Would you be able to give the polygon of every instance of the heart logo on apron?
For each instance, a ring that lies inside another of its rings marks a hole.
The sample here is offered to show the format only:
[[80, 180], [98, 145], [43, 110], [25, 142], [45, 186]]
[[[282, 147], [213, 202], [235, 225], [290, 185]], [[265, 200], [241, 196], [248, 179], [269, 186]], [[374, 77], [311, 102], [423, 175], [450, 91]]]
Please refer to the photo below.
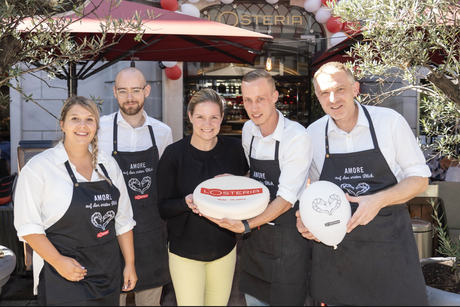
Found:
[[312, 204], [312, 208], [316, 211], [320, 213], [326, 213], [330, 215], [336, 210], [340, 207], [341, 201], [340, 197], [335, 194], [331, 194], [327, 202], [321, 198], [317, 198], [313, 200]]
[[370, 189], [370, 186], [366, 183], [360, 183], [355, 187], [354, 188], [351, 184], [346, 183], [342, 184], [339, 186], [343, 189], [346, 189], [349, 194], [354, 196], [358, 196], [365, 193], [366, 192]]
[[147, 176], [143, 178], [141, 182], [136, 178], [131, 178], [128, 183], [129, 187], [134, 191], [140, 192], [142, 195], [151, 185], [151, 181], [152, 183], [151, 177]]
[[91, 217], [91, 221], [94, 226], [98, 228], [100, 228], [105, 231], [105, 228], [110, 221], [115, 217], [115, 212], [111, 210], [112, 211], [108, 211], [103, 217], [102, 214], [99, 212], [95, 212]]

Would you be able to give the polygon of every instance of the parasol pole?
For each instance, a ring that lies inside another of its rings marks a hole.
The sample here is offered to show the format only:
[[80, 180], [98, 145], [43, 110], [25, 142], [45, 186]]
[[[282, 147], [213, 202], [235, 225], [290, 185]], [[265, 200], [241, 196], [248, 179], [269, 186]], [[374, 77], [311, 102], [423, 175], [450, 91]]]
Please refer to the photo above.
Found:
[[69, 69], [69, 73], [67, 79], [68, 93], [68, 97], [77, 96], [77, 85], [76, 66], [76, 62], [74, 61], [72, 61], [68, 63]]

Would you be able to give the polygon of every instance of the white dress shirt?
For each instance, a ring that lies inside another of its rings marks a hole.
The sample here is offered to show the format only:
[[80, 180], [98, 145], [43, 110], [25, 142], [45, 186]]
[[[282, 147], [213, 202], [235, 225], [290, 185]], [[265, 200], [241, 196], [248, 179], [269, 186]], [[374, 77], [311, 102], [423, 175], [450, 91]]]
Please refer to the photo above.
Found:
[[118, 138], [117, 142], [118, 146], [118, 151], [125, 152], [133, 152], [146, 150], [152, 146], [152, 144], [148, 125], [152, 126], [156, 143], [159, 153], [159, 158], [161, 156], [167, 146], [172, 143], [172, 131], [170, 127], [160, 121], [148, 116], [144, 110], [143, 115], [145, 119], [144, 123], [141, 127], [133, 128], [123, 117], [120, 111], [108, 115], [100, 117], [100, 128], [98, 131], [98, 147], [111, 155], [113, 150], [113, 123], [115, 115], [118, 113], [117, 121], [118, 125]]
[[277, 195], [294, 205], [296, 201], [300, 198], [300, 194], [304, 187], [308, 176], [308, 171], [311, 163], [313, 152], [311, 139], [303, 126], [286, 118], [277, 110], [279, 116], [279, 120], [275, 132], [268, 136], [263, 137], [261, 133], [260, 128], [251, 121], [247, 121], [243, 127], [242, 134], [242, 140], [244, 151], [249, 163], [249, 155], [251, 140], [254, 135], [252, 151], [252, 158], [260, 160], [273, 160], [275, 156], [276, 141], [280, 141], [279, 152], [279, 164], [281, 172], [279, 180]]
[[[76, 168], [70, 161], [61, 141], [54, 147], [32, 157], [21, 170], [15, 190], [14, 205], [14, 225], [20, 240], [24, 242], [23, 236], [34, 234], [45, 234], [45, 230], [61, 219], [68, 209], [72, 198], [74, 185], [64, 164], [68, 160], [78, 182], [88, 182], [82, 175], [77, 172]], [[136, 225], [133, 216], [130, 200], [123, 176], [114, 158], [99, 150], [98, 163], [102, 163], [106, 169], [112, 182], [120, 191], [120, 198], [118, 204], [118, 210], [115, 220], [116, 235], [120, 235], [129, 231]], [[33, 256], [34, 284], [34, 294], [38, 283], [38, 275], [43, 265], [43, 260], [35, 252]], [[93, 170], [91, 182], [106, 180], [99, 177], [98, 173]], [[99, 173], [103, 173], [98, 165]]]
[[[371, 106], [366, 106], [372, 120], [376, 134], [378, 144], [385, 159], [398, 182], [407, 177], [413, 176], [430, 177], [431, 173], [422, 152], [412, 131], [404, 117], [390, 108]], [[314, 152], [312, 164], [310, 171], [310, 178], [312, 182], [318, 181], [323, 167], [325, 156], [325, 127], [327, 122], [329, 122], [328, 131], [329, 149], [331, 153], [349, 153], [362, 151], [374, 148], [369, 128], [369, 123], [360, 104], [355, 102], [358, 106], [359, 112], [357, 123], [350, 133], [340, 130], [330, 116], [326, 115], [313, 123], [306, 130], [311, 136], [314, 148]]]

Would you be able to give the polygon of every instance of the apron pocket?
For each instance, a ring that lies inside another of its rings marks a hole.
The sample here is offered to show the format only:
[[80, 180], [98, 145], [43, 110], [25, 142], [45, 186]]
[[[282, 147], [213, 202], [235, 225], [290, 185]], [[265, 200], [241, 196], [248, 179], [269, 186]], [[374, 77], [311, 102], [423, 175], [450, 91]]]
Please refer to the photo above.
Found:
[[251, 275], [261, 280], [271, 283], [273, 276], [274, 264], [277, 260], [274, 247], [275, 239], [275, 226], [268, 225], [264, 225], [257, 229], [252, 231], [248, 237], [243, 239], [243, 247], [241, 260], [241, 269]]
[[133, 215], [137, 225], [133, 228], [133, 233], [135, 234], [153, 230], [158, 229], [164, 227], [165, 221], [160, 218], [157, 206], [151, 203], [151, 204], [145, 206], [141, 206], [137, 204], [135, 208], [133, 205]]
[[44, 278], [39, 282], [44, 284], [46, 304], [50, 306], [54, 305], [59, 306], [63, 306], [65, 305], [70, 306], [83, 305], [85, 300], [85, 292], [83, 284], [79, 282], [73, 282], [69, 281], [60, 275], [52, 266], [45, 262], [43, 270]]
[[379, 213], [371, 222], [366, 225], [361, 225], [357, 227], [344, 237], [344, 240], [349, 241], [375, 242], [378, 243], [392, 243], [396, 241], [396, 237], [397, 235], [395, 225], [395, 212], [389, 211], [385, 211]]
[[108, 276], [113, 274], [115, 269], [120, 265], [120, 251], [117, 238], [115, 238], [110, 241], [104, 244], [88, 247], [78, 247], [76, 250], [76, 254], [75, 258], [81, 265], [87, 269], [87, 274], [85, 278], [86, 279], [97, 276]]
[[254, 230], [250, 233], [250, 237], [243, 241], [248, 242], [251, 246], [251, 250], [257, 251], [263, 254], [274, 255], [275, 253], [274, 247], [275, 243], [275, 229], [276, 225], [263, 225], [258, 229]]
[[[87, 269], [87, 274], [84, 279], [79, 282], [85, 285], [84, 289], [87, 302], [91, 301], [98, 302], [97, 304], [101, 305], [117, 303], [121, 289], [121, 264], [120, 257], [121, 253], [119, 247], [117, 238], [98, 246], [84, 247], [77, 248], [76, 259], [83, 266]], [[90, 306], [94, 303], [88, 303]]]
[[158, 287], [168, 282], [169, 280], [169, 274], [168, 255], [166, 230], [163, 228], [136, 234], [134, 237], [135, 259], [136, 271], [138, 280], [134, 291], [139, 291], [150, 288]]

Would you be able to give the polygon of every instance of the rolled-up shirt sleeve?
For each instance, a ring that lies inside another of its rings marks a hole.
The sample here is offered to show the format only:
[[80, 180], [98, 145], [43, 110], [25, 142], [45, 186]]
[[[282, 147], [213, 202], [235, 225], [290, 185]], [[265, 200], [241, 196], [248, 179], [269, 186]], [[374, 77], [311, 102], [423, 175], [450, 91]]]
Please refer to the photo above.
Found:
[[122, 172], [115, 160], [111, 157], [109, 158], [114, 160], [110, 162], [113, 169], [112, 173], [115, 172], [115, 175], [113, 175], [114, 185], [118, 188], [120, 192], [120, 196], [118, 204], [118, 210], [116, 218], [115, 228], [117, 236], [125, 233], [129, 231], [135, 227], [136, 223], [133, 218], [133, 214], [132, 207], [127, 188]]
[[294, 205], [299, 198], [307, 179], [309, 170], [313, 156], [313, 152], [311, 144], [311, 137], [305, 130], [305, 133], [301, 133], [292, 138], [282, 146], [280, 164], [281, 173], [279, 179], [279, 183], [277, 195]]
[[431, 172], [424, 156], [410, 127], [406, 121], [402, 116], [399, 116], [395, 122], [395, 129], [393, 133], [393, 141], [395, 152], [395, 163], [401, 168], [402, 174], [401, 178], [405, 178], [413, 176], [431, 177]]
[[42, 221], [42, 215], [41, 211], [43, 199], [44, 182], [42, 180], [33, 170], [25, 166], [21, 172], [15, 189], [14, 206], [14, 225], [17, 231], [17, 235], [21, 241], [24, 241], [23, 236], [34, 234], [45, 234], [45, 228]]

